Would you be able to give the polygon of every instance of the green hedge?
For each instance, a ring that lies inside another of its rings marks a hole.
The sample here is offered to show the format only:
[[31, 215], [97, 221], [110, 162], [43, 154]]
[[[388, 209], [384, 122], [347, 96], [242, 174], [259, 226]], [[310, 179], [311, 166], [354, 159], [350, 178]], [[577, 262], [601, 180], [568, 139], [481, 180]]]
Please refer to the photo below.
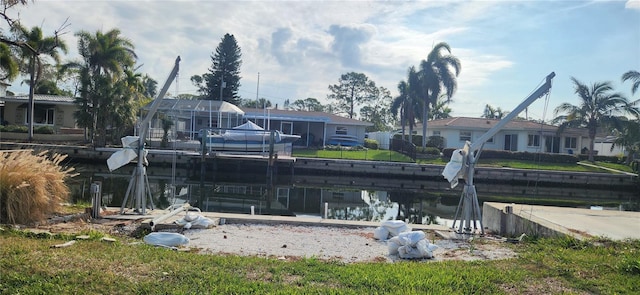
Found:
[[379, 144], [377, 140], [371, 139], [365, 139], [364, 142], [364, 147], [369, 148], [367, 149], [372, 149], [376, 150], [379, 149]]
[[[0, 125], [0, 131], [2, 132], [23, 133], [28, 133], [28, 127], [23, 125]], [[34, 134], [54, 134], [55, 132], [53, 128], [49, 126], [37, 126], [39, 127], [34, 127], [34, 131], [33, 129]]]
[[6, 126], [0, 126], [0, 131], [6, 132], [21, 133], [28, 133], [28, 128], [27, 126], [17, 125], [8, 125]]
[[[617, 156], [610, 156], [594, 155], [594, 161], [604, 162], [613, 163], [624, 163], [626, 157], [621, 158]], [[584, 161], [588, 160], [588, 154], [580, 154], [576, 156], [580, 159], [578, 160]]]
[[53, 128], [48, 126], [38, 126], [40, 127], [35, 127], [33, 132], [36, 134], [54, 134], [55, 132]]
[[[444, 138], [441, 136], [429, 136], [427, 139], [426, 146], [429, 147], [433, 147], [438, 149], [441, 150], [444, 148]], [[412, 137], [412, 143], [418, 147], [422, 147], [422, 135], [416, 134], [415, 133]], [[393, 139], [402, 139], [402, 135], [400, 134], [395, 134]], [[408, 135], [404, 136], [408, 139]]]
[[[579, 159], [576, 155], [562, 154], [539, 153], [523, 152], [515, 152], [500, 150], [482, 150], [481, 158], [492, 159], [506, 159], [515, 160], [534, 161], [538, 161], [552, 163], [577, 163]], [[444, 159], [449, 159], [455, 149], [451, 148], [447, 148], [442, 151]]]
[[428, 146], [424, 148], [420, 147], [418, 147], [416, 148], [416, 152], [422, 154], [436, 155], [440, 155], [441, 152], [439, 148]]

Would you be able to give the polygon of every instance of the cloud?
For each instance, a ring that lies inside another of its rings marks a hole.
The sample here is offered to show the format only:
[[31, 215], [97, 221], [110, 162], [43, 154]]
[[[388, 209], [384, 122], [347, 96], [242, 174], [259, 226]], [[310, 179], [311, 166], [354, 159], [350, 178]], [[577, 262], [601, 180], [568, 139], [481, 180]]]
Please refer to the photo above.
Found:
[[271, 46], [270, 50], [272, 55], [276, 58], [281, 65], [286, 66], [290, 66], [296, 62], [297, 57], [292, 51], [285, 48], [290, 41], [292, 37], [292, 33], [290, 29], [286, 28], [280, 28], [271, 34]]
[[371, 25], [352, 25], [348, 26], [336, 25], [331, 25], [328, 31], [329, 34], [333, 36], [332, 50], [334, 51], [340, 60], [343, 66], [350, 67], [356, 67], [360, 65], [362, 57], [361, 54], [361, 46], [370, 40], [375, 33], [375, 28]]
[[625, 8], [628, 9], [635, 9], [640, 10], [640, 0], [628, 0], [625, 4]]
[[[397, 95], [396, 84], [405, 78], [408, 67], [419, 63], [436, 43], [443, 41], [451, 44], [452, 54], [460, 58], [462, 65], [453, 113], [460, 114], [482, 108], [480, 99], [490, 97], [492, 105], [508, 108], [509, 104], [550, 68], [565, 75], [598, 73], [597, 79], [619, 79], [620, 74], [628, 70], [629, 62], [638, 60], [638, 48], [633, 41], [638, 39], [637, 16], [640, 0], [624, 2], [574, 1], [547, 2], [525, 1], [257, 1], [170, 0], [166, 1], [43, 1], [33, 2], [17, 11], [26, 26], [41, 25], [45, 34], [52, 34], [68, 16], [71, 25], [63, 37], [70, 49], [64, 60], [77, 59], [77, 38], [72, 34], [80, 30], [92, 32], [117, 28], [134, 43], [142, 73], [148, 74], [162, 84], [177, 55], [182, 57], [179, 80], [170, 89], [170, 93], [195, 93], [196, 89], [189, 80], [192, 75], [206, 73], [211, 65], [210, 57], [226, 32], [234, 35], [242, 52], [241, 84], [240, 95], [245, 98], [265, 97], [281, 105], [284, 99], [319, 98], [324, 104], [328, 90], [326, 86], [337, 83], [341, 74], [351, 71], [364, 73], [379, 86], [384, 86]], [[587, 34], [599, 43], [594, 46], [584, 46], [578, 37]], [[553, 85], [558, 90], [567, 87], [566, 79]], [[610, 49], [626, 39], [629, 46]], [[590, 70], [594, 60], [599, 60], [598, 70]], [[10, 88], [15, 92], [26, 92], [17, 89], [19, 82]], [[259, 95], [257, 91], [258, 71], [260, 75]], [[624, 8], [635, 11], [621, 14]], [[593, 26], [593, 19], [598, 19], [598, 26]]]

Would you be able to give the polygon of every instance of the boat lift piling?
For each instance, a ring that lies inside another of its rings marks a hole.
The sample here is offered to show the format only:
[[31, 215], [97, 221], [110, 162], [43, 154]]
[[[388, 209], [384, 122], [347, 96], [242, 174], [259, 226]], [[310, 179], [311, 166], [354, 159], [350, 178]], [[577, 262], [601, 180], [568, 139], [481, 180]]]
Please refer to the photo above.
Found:
[[450, 182], [452, 189], [457, 186], [459, 178], [465, 179], [465, 183], [461, 197], [457, 208], [452, 226], [452, 229], [456, 230], [456, 224], [459, 220], [459, 226], [456, 232], [462, 234], [470, 234], [478, 230], [478, 223], [479, 221], [481, 234], [484, 234], [484, 228], [482, 222], [481, 212], [473, 179], [475, 172], [475, 166], [481, 153], [484, 144], [495, 135], [508, 123], [532, 103], [539, 98], [549, 93], [552, 85], [551, 81], [555, 77], [555, 73], [551, 72], [546, 78], [545, 83], [539, 87], [522, 102], [493, 127], [485, 133], [473, 143], [467, 141], [462, 149], [458, 149], [453, 152], [451, 159], [441, 174]]

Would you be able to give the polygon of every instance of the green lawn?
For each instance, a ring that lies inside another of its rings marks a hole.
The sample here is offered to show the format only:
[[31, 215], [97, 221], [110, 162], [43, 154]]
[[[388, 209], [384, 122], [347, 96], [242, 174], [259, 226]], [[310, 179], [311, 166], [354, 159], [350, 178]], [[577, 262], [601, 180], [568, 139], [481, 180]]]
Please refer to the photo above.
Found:
[[55, 249], [49, 246], [65, 241], [60, 236], [56, 239], [31, 237], [6, 229], [0, 231], [0, 294], [519, 294], [578, 294], [638, 294], [640, 290], [640, 241], [614, 242], [604, 240], [585, 242], [569, 239], [531, 239], [522, 244], [512, 246], [519, 256], [508, 260], [466, 262], [462, 261], [406, 261], [395, 263], [366, 263], [348, 264], [307, 259], [293, 261], [228, 255], [216, 255], [174, 251], [142, 244], [130, 245], [129, 240], [113, 243], [99, 242], [94, 232], [92, 240], [78, 242], [71, 247]]
[[[351, 151], [347, 150], [343, 151], [329, 150], [299, 149], [293, 151], [293, 157], [322, 158], [344, 159], [357, 160], [390, 161], [395, 162], [414, 162], [408, 157], [395, 151], [383, 150], [367, 150]], [[606, 170], [574, 164], [558, 163], [497, 159], [486, 159], [481, 157], [477, 165], [479, 167], [503, 167], [521, 169], [556, 170], [582, 172], [602, 172], [609, 173]], [[595, 165], [601, 166], [627, 172], [633, 172], [631, 167], [621, 164], [617, 164], [602, 162], [596, 162]], [[419, 159], [417, 162], [421, 164], [427, 164], [446, 165], [448, 161], [440, 157], [433, 159]]]
[[355, 151], [347, 150], [342, 151], [338, 150], [324, 150], [302, 149], [294, 149], [292, 156], [296, 157], [319, 158], [347, 159], [354, 160], [367, 160], [380, 161], [403, 162], [414, 162], [408, 157], [395, 151], [383, 150], [359, 150]]

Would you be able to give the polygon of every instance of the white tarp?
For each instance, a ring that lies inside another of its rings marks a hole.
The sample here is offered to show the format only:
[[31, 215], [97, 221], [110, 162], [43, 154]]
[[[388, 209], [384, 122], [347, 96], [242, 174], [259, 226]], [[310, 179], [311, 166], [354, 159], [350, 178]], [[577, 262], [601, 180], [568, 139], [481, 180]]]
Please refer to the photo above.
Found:
[[194, 214], [190, 212], [180, 219], [175, 221], [176, 224], [182, 226], [186, 229], [202, 229], [214, 227], [215, 225], [214, 221], [199, 214]]
[[145, 236], [143, 239], [145, 243], [156, 246], [175, 247], [188, 244], [190, 239], [183, 235], [178, 233], [162, 232], [154, 232]]
[[374, 238], [380, 240], [386, 240], [391, 237], [397, 236], [401, 233], [411, 231], [411, 229], [404, 221], [398, 220], [388, 220], [382, 222], [380, 227], [376, 228], [374, 231]]
[[397, 255], [401, 258], [406, 259], [412, 259], [433, 258], [433, 251], [439, 247], [428, 242], [423, 231], [412, 231], [410, 232], [405, 232], [401, 233], [397, 236], [393, 237], [387, 241], [388, 250], [390, 255]]
[[[122, 150], [116, 152], [110, 156], [107, 160], [107, 164], [110, 171], [115, 170], [127, 164], [138, 157], [138, 146], [139, 136], [126, 136], [121, 138], [122, 146], [123, 146]], [[144, 149], [144, 160], [146, 165], [146, 158], [148, 151]]]
[[471, 144], [467, 141], [463, 149], [457, 149], [453, 151], [450, 161], [446, 165], [442, 173], [442, 174], [447, 180], [450, 184], [451, 188], [455, 188], [458, 184], [458, 178], [464, 178], [465, 169], [463, 169], [466, 161], [465, 159], [469, 151], [469, 146]]

